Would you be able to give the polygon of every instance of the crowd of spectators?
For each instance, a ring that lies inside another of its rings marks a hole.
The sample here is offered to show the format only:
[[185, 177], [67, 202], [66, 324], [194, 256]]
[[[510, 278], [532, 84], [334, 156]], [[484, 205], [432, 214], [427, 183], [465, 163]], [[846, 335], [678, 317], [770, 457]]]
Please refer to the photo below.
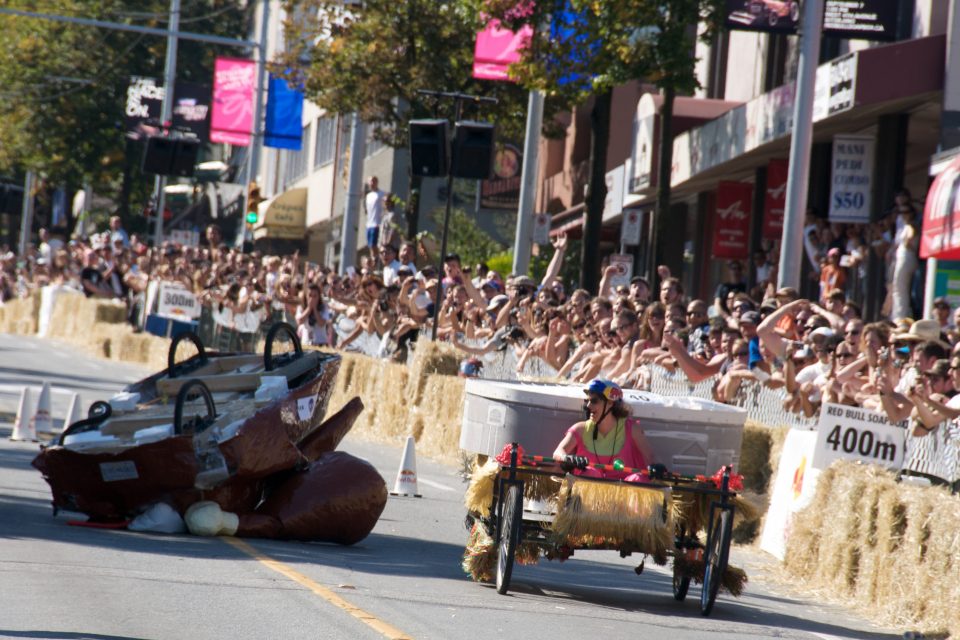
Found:
[[[375, 354], [404, 361], [413, 343], [434, 332], [472, 358], [500, 350], [512, 352], [518, 373], [538, 361], [551, 373], [580, 383], [602, 375], [628, 387], [647, 388], [654, 365], [685, 375], [694, 384], [711, 378], [715, 400], [734, 403], [745, 383], [781, 390], [785, 409], [814, 417], [824, 401], [885, 411], [894, 423], [910, 418], [918, 434], [960, 414], [960, 344], [959, 319], [945, 298], [936, 300], [934, 318], [912, 322], [908, 290], [915, 266], [916, 214], [906, 193], [901, 193], [890, 216], [870, 227], [831, 225], [811, 219], [804, 245], [820, 287], [816, 299], [802, 298], [794, 288], [775, 288], [776, 256], [761, 250], [748, 264], [754, 286], [748, 289], [745, 264], [732, 260], [712, 299], [690, 299], [666, 267], [659, 268], [657, 283], [638, 277], [614, 287], [619, 267], [606, 266], [597, 297], [582, 289], [569, 290], [559, 276], [567, 241], [563, 235], [553, 239], [553, 257], [542, 280], [498, 273], [482, 264], [465, 266], [456, 254], [444, 256], [442, 273], [422, 258], [422, 246], [387, 238], [365, 252], [358, 267], [342, 275], [294, 255], [274, 256], [240, 252], [224, 245], [217, 226], [207, 227], [200, 247], [166, 244], [153, 248], [124, 231], [118, 217], [110, 220], [110, 229], [89, 239], [63, 242], [40, 230], [38, 245], [21, 258], [8, 251], [0, 257], [0, 300], [26, 296], [48, 283], [72, 287], [88, 296], [126, 300], [132, 319], [140, 318], [150, 281], [177, 282], [197, 295], [223, 326], [255, 326], [282, 317], [295, 324], [303, 343], [349, 349], [363, 342], [376, 345]], [[867, 323], [850, 295], [870, 250], [888, 259], [889, 295], [884, 315], [891, 319]]]

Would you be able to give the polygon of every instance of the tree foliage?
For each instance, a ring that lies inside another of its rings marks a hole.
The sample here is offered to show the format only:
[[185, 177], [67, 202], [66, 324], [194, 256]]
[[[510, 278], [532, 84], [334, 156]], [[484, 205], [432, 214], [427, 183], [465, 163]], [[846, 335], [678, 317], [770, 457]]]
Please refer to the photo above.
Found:
[[[0, 171], [33, 170], [53, 184], [79, 185], [90, 180], [97, 191], [116, 189], [126, 157], [123, 116], [126, 89], [130, 75], [162, 77], [166, 46], [166, 38], [25, 17], [0, 15], [0, 110]], [[169, 3], [165, 0], [7, 0], [3, 6], [39, 12], [164, 28], [168, 20]], [[184, 3], [180, 30], [244, 38], [250, 17], [244, 0], [202, 0]], [[215, 55], [242, 55], [242, 50], [180, 40], [177, 78], [210, 84]]]
[[475, 37], [483, 23], [475, 6], [463, 0], [365, 0], [362, 5], [345, 5], [341, 0], [287, 0], [285, 7], [290, 18], [286, 24], [287, 51], [277, 60], [275, 68], [303, 80], [307, 97], [322, 108], [335, 113], [359, 112], [364, 121], [371, 124], [377, 138], [395, 147], [406, 144], [407, 123], [410, 119], [435, 116], [444, 118], [452, 116], [452, 104], [418, 94], [421, 89], [498, 97], [498, 105], [465, 106], [464, 118], [492, 121], [498, 125], [498, 137], [518, 139], [523, 130], [527, 93], [513, 83], [480, 81], [471, 78]]

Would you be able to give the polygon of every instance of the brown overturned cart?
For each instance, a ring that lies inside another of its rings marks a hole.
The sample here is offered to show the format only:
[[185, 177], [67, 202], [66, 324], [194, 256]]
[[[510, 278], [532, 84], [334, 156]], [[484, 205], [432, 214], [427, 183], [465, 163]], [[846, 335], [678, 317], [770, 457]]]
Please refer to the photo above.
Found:
[[[634, 553], [644, 554], [660, 565], [673, 560], [673, 596], [680, 602], [686, 598], [691, 581], [701, 582], [700, 611], [705, 616], [711, 612], [721, 587], [736, 596], [741, 592], [747, 576], [728, 563], [737, 493], [730, 487], [739, 485], [739, 478], [728, 465], [712, 477], [678, 475], [663, 471], [629, 470], [648, 475], [642, 483], [582, 476], [567, 472], [547, 457], [525, 455], [515, 442], [475, 471], [467, 497], [472, 536], [464, 558], [464, 568], [478, 580], [493, 579], [500, 594], [507, 594], [515, 563], [532, 564], [542, 555], [551, 560], [565, 560], [577, 550], [617, 550], [623, 558]], [[591, 465], [602, 472], [615, 470], [614, 465]]]
[[[164, 503], [183, 515], [196, 503], [213, 502], [224, 512], [236, 515], [234, 535], [355, 543], [369, 535], [385, 505], [387, 492], [384, 480], [368, 462], [335, 450], [364, 406], [356, 397], [328, 419], [324, 417], [340, 362], [339, 355], [303, 350], [292, 326], [278, 322], [267, 334], [264, 353], [209, 353], [195, 334], [184, 333], [172, 342], [166, 369], [127, 387], [123, 399], [92, 404], [87, 418], [68, 426], [52, 445], [44, 448], [33, 463], [51, 486], [54, 508], [82, 512], [95, 522], [118, 523], [128, 521], [153, 504]], [[181, 363], [175, 356], [185, 340], [194, 343], [197, 353]], [[291, 350], [277, 354], [281, 337]]]

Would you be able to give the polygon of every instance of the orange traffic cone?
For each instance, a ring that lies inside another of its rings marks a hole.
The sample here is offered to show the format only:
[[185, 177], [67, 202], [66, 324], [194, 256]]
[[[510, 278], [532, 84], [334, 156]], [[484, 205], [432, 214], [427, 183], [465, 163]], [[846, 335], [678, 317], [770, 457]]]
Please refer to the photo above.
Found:
[[422, 497], [418, 491], [415, 454], [415, 442], [413, 436], [408, 436], [403, 453], [394, 488], [390, 495], [399, 496], [405, 496]]
[[36, 410], [32, 418], [32, 422], [34, 437], [36, 440], [36, 434], [41, 432], [46, 433], [53, 433], [53, 428], [51, 410], [51, 390], [49, 382], [44, 382], [39, 396]]
[[30, 391], [29, 387], [24, 386], [22, 390], [14, 425], [12, 433], [10, 437], [11, 440], [20, 441], [26, 440], [33, 441], [37, 440], [36, 433], [33, 427], [32, 413], [30, 405]]

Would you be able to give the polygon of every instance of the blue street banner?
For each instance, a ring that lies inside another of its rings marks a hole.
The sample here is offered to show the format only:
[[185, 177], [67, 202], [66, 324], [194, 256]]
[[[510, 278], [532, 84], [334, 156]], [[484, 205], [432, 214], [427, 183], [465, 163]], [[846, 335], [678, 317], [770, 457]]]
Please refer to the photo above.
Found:
[[270, 75], [269, 88], [266, 111], [264, 145], [269, 147], [300, 151], [302, 147], [302, 124], [303, 92], [298, 89], [292, 89], [284, 78]]

